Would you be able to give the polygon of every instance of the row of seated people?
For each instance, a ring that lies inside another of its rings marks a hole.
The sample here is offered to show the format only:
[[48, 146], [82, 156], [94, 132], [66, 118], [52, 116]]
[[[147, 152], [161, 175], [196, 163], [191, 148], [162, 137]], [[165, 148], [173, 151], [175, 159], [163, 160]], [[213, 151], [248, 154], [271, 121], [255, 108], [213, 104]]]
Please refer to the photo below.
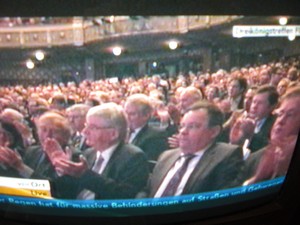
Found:
[[[270, 131], [270, 139], [263, 148], [245, 157], [245, 152], [247, 148], [229, 143], [219, 142], [218, 139], [221, 134], [224, 121], [224, 114], [216, 104], [199, 99], [186, 109], [182, 116], [178, 133], [172, 143], [177, 148], [169, 150], [165, 147], [152, 159], [157, 160], [153, 169], [148, 167], [149, 153], [134, 143], [135, 137], [130, 136], [130, 128], [147, 128], [151, 113], [147, 112], [146, 106], [151, 106], [147, 97], [141, 94], [131, 95], [123, 107], [114, 103], [106, 103], [83, 110], [86, 115], [83, 129], [80, 134], [87, 146], [80, 151], [73, 142], [70, 122], [67, 117], [59, 112], [51, 110], [44, 112], [36, 121], [39, 144], [30, 146], [25, 151], [21, 140], [23, 134], [19, 134], [17, 122], [11, 123], [3, 117], [1, 123], [1, 144], [0, 153], [1, 167], [0, 171], [2, 175], [29, 178], [49, 179], [52, 184], [53, 196], [59, 198], [82, 199], [105, 199], [147, 197], [159, 197], [195, 193], [218, 190], [256, 182], [285, 174], [295, 146], [299, 130], [299, 119], [300, 87], [289, 88], [286, 94], [281, 100], [280, 106], [276, 108], [277, 117]], [[161, 144], [155, 140], [166, 141], [167, 133], [160, 130], [152, 135], [149, 151], [155, 151]], [[238, 129], [237, 133], [232, 130], [230, 138], [244, 138], [243, 133], [244, 129]], [[68, 117], [75, 120], [78, 115], [70, 114], [76, 105], [67, 110]], [[253, 100], [262, 94], [258, 91], [254, 96]], [[180, 170], [182, 178], [178, 180]], [[147, 105], [140, 106], [140, 102]], [[144, 119], [144, 126], [140, 127]], [[246, 125], [252, 124], [247, 121]]]
[[[300, 92], [298, 87], [288, 88], [285, 95], [280, 96], [274, 86], [266, 85], [248, 88], [244, 84], [246, 80], [239, 77], [232, 77], [228, 82], [228, 99], [203, 101], [204, 95], [199, 88], [192, 86], [183, 88], [178, 97], [179, 106], [170, 104], [168, 108], [161, 104], [153, 111], [153, 98], [144, 94], [133, 94], [128, 96], [124, 102], [108, 102], [95, 106], [84, 104], [76, 104], [64, 110], [59, 103], [55, 110], [45, 107], [39, 107], [31, 114], [33, 133], [24, 122], [24, 114], [9, 108], [3, 108], [1, 114], [1, 128], [0, 175], [30, 178], [42, 178], [51, 180], [53, 197], [76, 199], [103, 199], [170, 196], [216, 190], [253, 183], [285, 174], [294, 148], [299, 129], [298, 104], [300, 100]], [[245, 104], [239, 109], [234, 92], [238, 94]], [[167, 122], [167, 126], [157, 126], [156, 121], [158, 117], [162, 125]], [[178, 172], [182, 173], [183, 178], [178, 180]], [[224, 108], [229, 108], [233, 111], [229, 114]]]

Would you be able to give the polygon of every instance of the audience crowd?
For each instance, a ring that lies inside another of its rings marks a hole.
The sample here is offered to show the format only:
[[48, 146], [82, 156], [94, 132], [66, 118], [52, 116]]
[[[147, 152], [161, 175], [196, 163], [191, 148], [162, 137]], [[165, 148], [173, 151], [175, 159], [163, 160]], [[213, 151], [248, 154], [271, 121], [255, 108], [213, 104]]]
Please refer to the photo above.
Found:
[[32, 86], [12, 86], [0, 87], [0, 175], [21, 178], [48, 179], [51, 183], [52, 196], [56, 198], [81, 199], [100, 199], [158, 197], [195, 193], [251, 184], [285, 175], [296, 143], [300, 126], [300, 77], [300, 58], [292, 57], [261, 65], [233, 68], [229, 71], [221, 69], [212, 73], [193, 73], [166, 78], [156, 75], [138, 78], [128, 77], [117, 80], [107, 79], [94, 81], [85, 80], [78, 84], [73, 83]]

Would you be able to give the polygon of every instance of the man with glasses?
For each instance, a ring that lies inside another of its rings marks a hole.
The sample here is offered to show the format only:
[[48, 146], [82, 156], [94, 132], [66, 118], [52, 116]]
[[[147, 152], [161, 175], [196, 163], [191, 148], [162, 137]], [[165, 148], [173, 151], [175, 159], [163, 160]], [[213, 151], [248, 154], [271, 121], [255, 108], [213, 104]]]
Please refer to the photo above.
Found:
[[[179, 133], [179, 148], [174, 150], [166, 151], [161, 155], [154, 169], [148, 188], [148, 197], [161, 197], [196, 193], [217, 190], [232, 187], [232, 183], [236, 178], [242, 163], [242, 151], [238, 146], [222, 143], [216, 143], [216, 139], [222, 129], [223, 117], [222, 112], [213, 104], [205, 102], [198, 102], [191, 107], [184, 115], [181, 121], [181, 127]], [[139, 194], [138, 197], [142, 197], [142, 193]]]
[[86, 150], [88, 147], [85, 143], [85, 139], [82, 133], [85, 123], [85, 118], [88, 111], [91, 107], [89, 105], [83, 104], [75, 104], [66, 109], [66, 114], [72, 129], [72, 132], [71, 143], [77, 150], [82, 151]]
[[87, 145], [92, 147], [84, 152], [80, 158], [80, 162], [74, 162], [61, 158], [56, 164], [56, 168], [61, 174], [65, 175], [55, 181], [58, 189], [64, 189], [59, 197], [65, 198], [88, 199], [120, 199], [133, 198], [146, 183], [149, 174], [147, 160], [145, 154], [140, 149], [133, 145], [125, 144], [125, 140], [127, 133], [127, 121], [124, 113], [121, 107], [114, 103], [105, 103], [101, 105], [93, 107], [87, 112], [85, 128], [83, 130], [83, 135], [85, 136]]

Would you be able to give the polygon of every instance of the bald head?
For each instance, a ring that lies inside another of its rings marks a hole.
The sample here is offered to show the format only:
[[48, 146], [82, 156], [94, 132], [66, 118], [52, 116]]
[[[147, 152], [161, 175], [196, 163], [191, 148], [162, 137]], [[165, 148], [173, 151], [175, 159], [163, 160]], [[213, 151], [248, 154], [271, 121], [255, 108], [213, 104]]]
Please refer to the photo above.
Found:
[[198, 101], [202, 100], [203, 97], [201, 91], [198, 89], [194, 87], [187, 87], [181, 92], [179, 102], [180, 100], [180, 105], [182, 113], [186, 112], [188, 108]]

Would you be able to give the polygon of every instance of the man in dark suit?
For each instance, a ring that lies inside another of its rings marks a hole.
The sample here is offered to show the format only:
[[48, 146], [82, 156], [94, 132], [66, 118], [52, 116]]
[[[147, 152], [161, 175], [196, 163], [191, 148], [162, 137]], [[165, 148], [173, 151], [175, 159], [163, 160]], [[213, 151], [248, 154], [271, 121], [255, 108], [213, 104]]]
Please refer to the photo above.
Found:
[[246, 182], [243, 184], [250, 184], [280, 176], [285, 175], [288, 169], [289, 164], [294, 151], [298, 135], [299, 135], [300, 121], [300, 110], [299, 106], [300, 102], [300, 87], [296, 87], [288, 90], [286, 94], [283, 97], [280, 106], [276, 111], [277, 113], [277, 117], [271, 131], [269, 144], [264, 148], [250, 155], [245, 164], [245, 168], [242, 170], [240, 178]]
[[82, 136], [82, 131], [84, 127], [86, 114], [91, 107], [89, 105], [83, 104], [75, 104], [66, 109], [66, 114], [72, 129], [71, 145], [75, 147], [77, 150], [82, 151], [86, 150], [88, 147], [85, 142], [85, 139], [83, 135]]
[[92, 107], [89, 111], [86, 118], [86, 124], [83, 133], [86, 138], [86, 143], [93, 148], [87, 150], [80, 158], [80, 162], [74, 162], [63, 159], [57, 161], [56, 168], [61, 174], [66, 175], [59, 178], [54, 182], [58, 197], [63, 198], [92, 199], [118, 199], [133, 198], [146, 183], [149, 174], [147, 160], [145, 154], [140, 149], [133, 145], [125, 144], [125, 140], [127, 133], [127, 121], [122, 108], [114, 103], [105, 103], [99, 106]]
[[[166, 151], [161, 155], [150, 179], [147, 187], [148, 197], [161, 197], [175, 195], [189, 194], [222, 189], [232, 187], [232, 183], [236, 178], [242, 163], [242, 151], [238, 146], [222, 143], [216, 143], [215, 141], [221, 130], [223, 119], [223, 115], [219, 108], [211, 103], [203, 102], [198, 102], [189, 109], [182, 118], [179, 136], [179, 148], [174, 150]], [[183, 167], [186, 167], [185, 172], [180, 172], [182, 176], [174, 188], [174, 181]], [[141, 194], [137, 197], [146, 197]], [[173, 189], [172, 193], [169, 189]]]
[[249, 116], [255, 120], [255, 127], [253, 136], [250, 143], [249, 148], [252, 153], [266, 146], [268, 143], [272, 126], [276, 118], [272, 113], [277, 105], [279, 96], [277, 92], [275, 87], [267, 85], [265, 86], [261, 86], [256, 92], [253, 98], [250, 109]]
[[152, 108], [151, 103], [147, 95], [141, 94], [135, 94], [128, 97], [128, 98], [125, 104], [125, 111], [127, 115], [129, 126], [131, 132], [129, 133], [128, 142], [141, 148], [145, 153], [149, 161], [150, 160], [157, 160], [158, 156], [165, 150], [168, 149], [167, 134], [164, 130], [160, 130], [157, 128], [155, 128], [148, 124], [152, 114]]

